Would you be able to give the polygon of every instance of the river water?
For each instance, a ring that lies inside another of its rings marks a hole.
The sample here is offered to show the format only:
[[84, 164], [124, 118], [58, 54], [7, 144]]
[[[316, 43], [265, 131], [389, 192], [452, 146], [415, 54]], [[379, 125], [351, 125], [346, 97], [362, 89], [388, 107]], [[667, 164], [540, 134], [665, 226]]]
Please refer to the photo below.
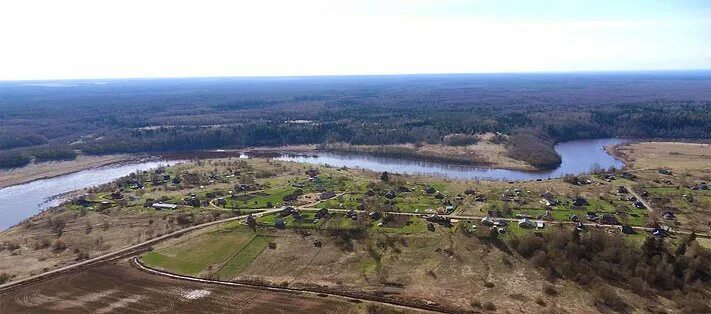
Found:
[[622, 139], [610, 138], [606, 139], [584, 140], [564, 142], [556, 145], [555, 150], [561, 155], [562, 161], [561, 165], [556, 169], [548, 171], [528, 171], [475, 167], [392, 158], [380, 157], [356, 154], [326, 153], [318, 153], [311, 155], [292, 155], [279, 157], [280, 160], [314, 164], [321, 164], [339, 167], [360, 168], [380, 172], [384, 171], [395, 173], [433, 175], [459, 179], [468, 179], [519, 181], [555, 178], [561, 177], [567, 174], [579, 174], [589, 172], [595, 168], [602, 168], [606, 169], [612, 167], [620, 168], [624, 166], [623, 162], [611, 156], [604, 150], [604, 146], [619, 144], [626, 141]]
[[12, 226], [25, 219], [35, 215], [41, 211], [59, 204], [63, 199], [60, 195], [70, 192], [104, 184], [139, 170], [147, 170], [174, 163], [165, 161], [147, 161], [136, 163], [113, 165], [89, 169], [66, 175], [45, 179], [38, 180], [23, 184], [8, 187], [0, 189], [0, 231]]

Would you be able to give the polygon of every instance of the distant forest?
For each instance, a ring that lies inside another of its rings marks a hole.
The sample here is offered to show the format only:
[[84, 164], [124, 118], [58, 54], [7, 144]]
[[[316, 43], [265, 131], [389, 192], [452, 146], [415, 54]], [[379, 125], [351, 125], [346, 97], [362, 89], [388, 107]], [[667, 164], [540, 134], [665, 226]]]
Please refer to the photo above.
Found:
[[556, 166], [555, 153], [551, 155], [552, 145], [560, 141], [607, 137], [707, 139], [711, 133], [711, 72], [705, 71], [679, 72], [544, 74], [429, 75], [248, 78], [155, 79], [32, 82], [0, 82], [0, 167], [14, 167], [28, 163], [33, 157], [38, 160], [71, 159], [80, 151], [86, 154], [141, 153], [337, 142], [357, 144], [444, 143], [446, 135], [496, 132], [513, 135], [510, 156], [526, 160], [532, 149], [546, 152], [533, 154], [544, 160], [527, 160], [543, 168]]

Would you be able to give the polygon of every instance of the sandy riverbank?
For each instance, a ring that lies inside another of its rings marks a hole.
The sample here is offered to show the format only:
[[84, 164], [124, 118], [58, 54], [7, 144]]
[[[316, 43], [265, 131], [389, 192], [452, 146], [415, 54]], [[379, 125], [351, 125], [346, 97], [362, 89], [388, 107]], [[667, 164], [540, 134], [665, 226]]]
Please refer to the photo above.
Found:
[[45, 162], [33, 164], [20, 168], [0, 171], [0, 188], [30, 182], [36, 180], [49, 178], [76, 172], [87, 169], [131, 160], [136, 157], [131, 155], [106, 155], [104, 156], [78, 156], [75, 160], [55, 162]]

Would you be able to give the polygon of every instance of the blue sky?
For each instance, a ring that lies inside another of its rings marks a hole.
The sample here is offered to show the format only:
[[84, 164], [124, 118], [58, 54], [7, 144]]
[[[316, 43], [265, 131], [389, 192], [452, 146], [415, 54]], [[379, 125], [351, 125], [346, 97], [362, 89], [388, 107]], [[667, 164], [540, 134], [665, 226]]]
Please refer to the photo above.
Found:
[[272, 0], [250, 1], [205, 0], [201, 1], [161, 0], [142, 1], [132, 0], [10, 0], [0, 2], [0, 80], [84, 78], [291, 75], [529, 72], [711, 69], [711, 1], [678, 0], [674, 1], [620, 1], [432, 0], [314, 0], [286, 1]]

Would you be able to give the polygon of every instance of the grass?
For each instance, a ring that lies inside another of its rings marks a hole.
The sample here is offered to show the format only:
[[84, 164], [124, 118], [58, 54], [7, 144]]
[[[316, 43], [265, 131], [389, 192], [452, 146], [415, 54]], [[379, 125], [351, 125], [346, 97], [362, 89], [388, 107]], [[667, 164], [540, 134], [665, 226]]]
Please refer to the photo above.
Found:
[[262, 192], [247, 194], [245, 194], [252, 197], [248, 199], [242, 200], [226, 198], [228, 208], [251, 209], [267, 208], [269, 203], [273, 206], [280, 206], [283, 202], [284, 197], [294, 192], [296, 188], [287, 186], [268, 190]]
[[270, 237], [261, 235], [257, 235], [246, 245], [227, 261], [216, 273], [220, 278], [227, 279], [236, 276], [249, 266], [256, 257], [269, 245]]
[[216, 264], [222, 263], [228, 259], [244, 246], [252, 240], [256, 235], [240, 228], [231, 230], [222, 230], [202, 235], [192, 238], [187, 241], [175, 246], [146, 253], [141, 258], [148, 266], [170, 270], [179, 274], [192, 275], [197, 275], [207, 270], [207, 268]]
[[411, 234], [423, 232], [426, 230], [426, 223], [423, 219], [415, 218], [410, 218], [404, 226], [400, 227], [389, 227], [386, 225], [378, 227], [377, 225], [381, 220], [374, 222], [372, 227], [370, 228], [371, 232], [383, 232], [390, 233], [407, 234]]

